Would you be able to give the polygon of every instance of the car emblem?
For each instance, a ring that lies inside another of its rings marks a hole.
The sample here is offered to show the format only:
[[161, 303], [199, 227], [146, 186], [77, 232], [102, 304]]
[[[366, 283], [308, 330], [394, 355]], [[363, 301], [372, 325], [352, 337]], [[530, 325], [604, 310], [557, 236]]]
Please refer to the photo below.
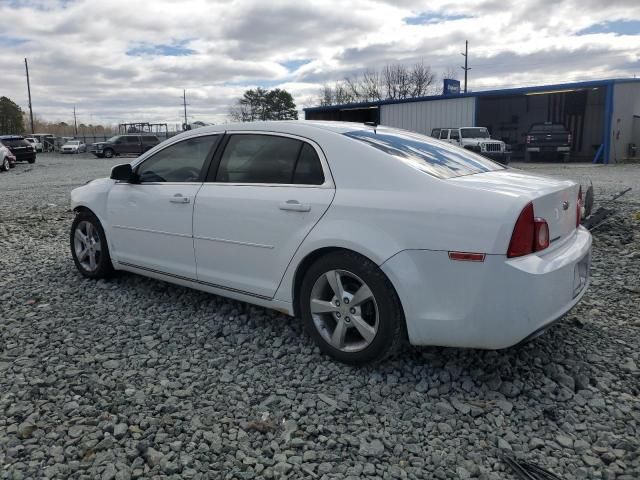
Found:
[[563, 210], [568, 210], [569, 206], [569, 202], [567, 201], [563, 201], [562, 206]]

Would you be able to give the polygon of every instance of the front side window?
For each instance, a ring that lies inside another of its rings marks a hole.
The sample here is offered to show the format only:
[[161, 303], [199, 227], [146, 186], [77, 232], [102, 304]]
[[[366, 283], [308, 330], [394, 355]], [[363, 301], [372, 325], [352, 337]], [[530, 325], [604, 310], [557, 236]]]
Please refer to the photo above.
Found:
[[448, 137], [449, 130], [447, 129], [442, 129], [440, 133], [440, 139], [447, 139]]
[[365, 130], [357, 130], [343, 133], [344, 135], [373, 147], [415, 168], [438, 178], [444, 179], [479, 173], [505, 169], [501, 165], [468, 150], [462, 149], [448, 143], [436, 141], [430, 137], [400, 130], [384, 129], [378, 128], [377, 131]]
[[230, 137], [224, 152], [221, 158], [215, 181], [233, 183], [304, 184], [318, 185], [324, 183], [324, 177], [319, 159], [313, 147], [306, 143], [296, 139], [272, 135], [250, 134], [235, 134]]
[[203, 168], [207, 159], [219, 137], [215, 135], [187, 139], [167, 147], [148, 158], [138, 167], [137, 172], [140, 182], [196, 182], [200, 181]]
[[455, 130], [451, 130], [450, 135], [450, 139], [454, 140], [458, 140], [460, 139], [460, 135], [458, 131], [458, 130], [453, 129]]
[[125, 143], [134, 144], [140, 143], [139, 142], [139, 137], [135, 136], [126, 136], [128, 137], [124, 137], [124, 139]]

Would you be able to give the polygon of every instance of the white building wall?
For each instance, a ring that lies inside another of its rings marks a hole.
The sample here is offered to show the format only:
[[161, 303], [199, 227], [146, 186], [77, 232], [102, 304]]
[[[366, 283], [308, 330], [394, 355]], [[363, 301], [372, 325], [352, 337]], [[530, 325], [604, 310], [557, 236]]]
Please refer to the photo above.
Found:
[[640, 115], [640, 82], [631, 82], [627, 83], [618, 83], [614, 84], [613, 100], [613, 114], [611, 120], [611, 127], [610, 162], [620, 161], [628, 156], [628, 148], [630, 143], [640, 144], [640, 138], [634, 138], [634, 115]]
[[380, 106], [380, 121], [382, 125], [400, 128], [430, 135], [433, 128], [452, 127], [474, 126], [475, 116], [475, 97], [467, 97], [463, 98], [456, 98], [395, 104], [384, 104]]

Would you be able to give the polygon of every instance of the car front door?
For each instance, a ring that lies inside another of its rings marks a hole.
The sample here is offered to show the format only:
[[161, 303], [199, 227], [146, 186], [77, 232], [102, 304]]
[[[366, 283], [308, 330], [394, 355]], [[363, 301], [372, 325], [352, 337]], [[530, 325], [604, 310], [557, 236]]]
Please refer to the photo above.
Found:
[[325, 159], [319, 147], [307, 141], [283, 134], [249, 133], [238, 132], [228, 135], [225, 140], [226, 144], [214, 160], [207, 179], [198, 194], [194, 210], [194, 244], [196, 256], [198, 280], [220, 288], [267, 298], [273, 297], [288, 265], [299, 245], [328, 208], [333, 198], [335, 190]]
[[146, 159], [134, 169], [138, 183], [116, 183], [111, 190], [107, 202], [107, 211], [114, 259], [123, 264], [157, 272], [195, 279], [196, 273], [193, 245], [192, 221], [194, 201], [200, 188], [214, 148], [221, 135], [204, 135], [187, 139], [170, 145]]

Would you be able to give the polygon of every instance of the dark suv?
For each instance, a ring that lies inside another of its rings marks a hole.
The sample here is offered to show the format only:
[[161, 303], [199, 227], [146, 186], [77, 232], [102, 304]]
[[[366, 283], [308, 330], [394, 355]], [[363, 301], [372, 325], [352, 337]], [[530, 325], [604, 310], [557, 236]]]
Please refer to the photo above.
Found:
[[16, 161], [26, 161], [33, 164], [36, 160], [36, 149], [32, 144], [25, 140], [23, 136], [15, 135], [4, 135], [0, 137], [0, 143], [7, 147], [15, 157]]
[[106, 141], [92, 144], [91, 152], [98, 157], [103, 158], [110, 158], [116, 155], [139, 155], [145, 152], [161, 142], [155, 135], [128, 134], [123, 135], [118, 135], [110, 138]]

